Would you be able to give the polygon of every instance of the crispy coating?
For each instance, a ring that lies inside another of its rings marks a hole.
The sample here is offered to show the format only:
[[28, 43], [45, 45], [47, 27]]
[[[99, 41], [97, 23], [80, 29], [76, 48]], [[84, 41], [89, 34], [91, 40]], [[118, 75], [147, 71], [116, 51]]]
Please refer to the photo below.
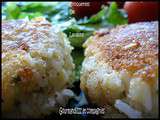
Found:
[[94, 36], [92, 36], [84, 43], [85, 51], [85, 59], [82, 65], [81, 78], [81, 87], [90, 101], [96, 103], [99, 105], [114, 105], [115, 101], [119, 99], [123, 100], [128, 104], [139, 111], [143, 113], [151, 113], [155, 117], [158, 113], [158, 96], [157, 92], [158, 88], [158, 31], [158, 22], [143, 22], [127, 25], [122, 25], [112, 29], [102, 29], [95, 32]]
[[68, 40], [65, 34], [60, 31], [53, 26], [48, 21], [43, 18], [37, 18], [30, 21], [25, 19], [8, 21], [3, 21], [2, 24], [2, 97], [3, 101], [2, 105], [3, 117], [23, 117], [21, 118], [29, 117], [40, 117], [44, 115], [48, 114], [56, 108], [55, 96], [56, 92], [60, 92], [68, 86], [72, 82], [73, 78], [73, 72], [74, 66], [72, 58], [70, 54], [72, 49]]
[[[106, 31], [98, 33], [98, 32], [91, 38], [89, 39], [93, 39], [93, 42], [88, 45], [87, 46], [87, 42], [83, 45], [87, 47], [85, 52], [86, 56], [91, 53], [98, 49], [100, 55], [99, 56], [99, 61], [105, 61], [115, 70], [120, 70], [125, 69], [133, 73], [133, 76], [137, 77], [141, 77], [147, 80], [147, 79], [151, 80], [149, 81], [152, 85], [152, 81], [155, 77], [155, 74], [152, 72], [157, 69], [158, 60], [158, 23], [156, 22], [149, 22], [147, 23], [138, 23], [136, 24], [119, 26], [107, 32], [107, 34]], [[102, 33], [105, 33], [103, 35], [102, 37]]]

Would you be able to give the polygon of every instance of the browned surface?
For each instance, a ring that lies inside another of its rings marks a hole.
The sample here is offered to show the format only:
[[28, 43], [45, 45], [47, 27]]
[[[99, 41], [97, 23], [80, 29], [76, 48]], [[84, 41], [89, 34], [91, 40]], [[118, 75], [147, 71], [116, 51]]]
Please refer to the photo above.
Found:
[[117, 27], [106, 33], [101, 36], [100, 37], [98, 33], [97, 32], [93, 38], [93, 42], [87, 46], [88, 51], [94, 51], [91, 53], [95, 53], [95, 50], [98, 49], [99, 53], [99, 57], [98, 57], [100, 61], [103, 60], [110, 64], [114, 70], [121, 70], [125, 69], [131, 72], [136, 77], [140, 77], [149, 79], [151, 82], [154, 78], [155, 79], [158, 69], [158, 23], [156, 22], [145, 22], [143, 23], [139, 23], [128, 25], [121, 26]]
[[30, 49], [34, 49], [33, 48], [29, 46], [32, 44], [37, 44], [38, 40], [40, 40], [44, 38], [45, 37], [49, 37], [49, 34], [51, 30], [51, 25], [48, 21], [41, 19], [37, 19], [30, 21], [25, 20], [21, 19], [23, 20], [9, 21], [2, 21], [2, 40], [3, 38], [2, 44], [3, 44], [2, 48], [2, 52], [10, 51], [15, 50], [22, 50], [26, 51]]

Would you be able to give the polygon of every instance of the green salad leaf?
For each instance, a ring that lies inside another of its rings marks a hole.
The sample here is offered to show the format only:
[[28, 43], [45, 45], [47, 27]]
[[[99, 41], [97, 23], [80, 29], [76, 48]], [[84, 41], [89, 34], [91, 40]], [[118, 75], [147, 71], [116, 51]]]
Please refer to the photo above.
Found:
[[60, 21], [67, 20], [71, 19], [68, 17], [71, 16], [71, 11], [70, 6], [68, 2], [59, 2], [61, 3], [55, 2], [7, 2], [5, 6], [2, 7], [3, 10], [2, 10], [6, 15], [6, 19], [18, 19], [28, 17], [30, 19], [40, 16], [42, 16], [44, 17], [50, 21]]
[[22, 12], [18, 17], [18, 19], [22, 19], [28, 17], [30, 19], [37, 17], [39, 17], [43, 15], [42, 13], [38, 12], [32, 13], [28, 13]]
[[123, 10], [119, 10], [117, 5], [114, 1], [110, 6], [108, 10], [107, 17], [107, 19], [106, 19], [109, 23], [114, 25], [127, 24], [128, 23], [127, 16], [124, 12]]
[[21, 11], [19, 7], [18, 8], [16, 3], [8, 3], [5, 9], [6, 10], [2, 10], [6, 13], [6, 19], [17, 19]]
[[81, 49], [82, 45], [87, 38], [91, 35], [92, 35], [93, 31], [95, 31], [95, 29], [91, 27], [84, 26], [75, 24], [68, 26], [67, 28], [62, 31], [65, 33], [66, 33], [71, 43], [71, 45], [73, 45], [75, 47], [80, 47]]
[[127, 18], [127, 14], [123, 11], [125, 10], [122, 10], [118, 9], [117, 4], [114, 2], [113, 1], [109, 7], [107, 6], [102, 6], [102, 8], [97, 14], [93, 15], [89, 18], [88, 19], [84, 18], [79, 20], [78, 23], [82, 25], [83, 23], [83, 25], [87, 25], [90, 24], [88, 25], [98, 24], [100, 28], [101, 27], [103, 26], [104, 28], [107, 24], [108, 26], [110, 25], [114, 26], [116, 25], [123, 24], [127, 24], [128, 22]]

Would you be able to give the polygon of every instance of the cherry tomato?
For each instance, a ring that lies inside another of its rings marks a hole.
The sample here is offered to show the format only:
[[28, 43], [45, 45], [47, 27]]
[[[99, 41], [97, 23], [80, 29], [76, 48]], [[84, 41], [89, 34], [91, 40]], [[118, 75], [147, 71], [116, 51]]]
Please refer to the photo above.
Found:
[[103, 2], [99, 2], [93, 1], [95, 2], [73, 2], [71, 3], [72, 9], [74, 12], [75, 17], [80, 18], [87, 16], [89, 17], [94, 14], [95, 14], [101, 10], [102, 3], [103, 4], [105, 3]]
[[125, 2], [124, 8], [128, 14], [128, 19], [129, 23], [131, 23], [143, 21], [149, 21], [158, 20], [158, 2]]

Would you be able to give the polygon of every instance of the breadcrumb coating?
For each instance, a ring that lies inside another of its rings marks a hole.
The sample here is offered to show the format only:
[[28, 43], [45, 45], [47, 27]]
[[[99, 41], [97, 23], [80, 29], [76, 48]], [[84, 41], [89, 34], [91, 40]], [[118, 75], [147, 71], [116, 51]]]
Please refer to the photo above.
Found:
[[103, 29], [96, 31], [94, 35], [89, 38], [83, 45], [86, 49], [85, 50], [85, 59], [82, 65], [81, 78], [81, 87], [91, 101], [96, 103], [99, 105], [107, 105], [105, 104], [113, 105], [117, 99], [122, 99], [134, 108], [144, 113], [151, 113], [154, 117], [158, 115], [158, 96], [157, 92], [158, 88], [158, 54], [159, 56], [158, 49], [158, 21], [152, 22], [141, 22], [133, 24], [127, 25], [122, 25], [112, 29]]
[[39, 117], [48, 114], [57, 107], [53, 104], [56, 98], [55, 96], [56, 92], [60, 92], [68, 86], [72, 82], [73, 78], [73, 72], [74, 66], [73, 61], [71, 56], [71, 52], [72, 48], [65, 34], [53, 26], [48, 21], [43, 18], [36, 18], [30, 21], [25, 19], [8, 21], [3, 21], [2, 24], [2, 97], [3, 101], [2, 105], [3, 117], [23, 117], [21, 118], [29, 117]]

